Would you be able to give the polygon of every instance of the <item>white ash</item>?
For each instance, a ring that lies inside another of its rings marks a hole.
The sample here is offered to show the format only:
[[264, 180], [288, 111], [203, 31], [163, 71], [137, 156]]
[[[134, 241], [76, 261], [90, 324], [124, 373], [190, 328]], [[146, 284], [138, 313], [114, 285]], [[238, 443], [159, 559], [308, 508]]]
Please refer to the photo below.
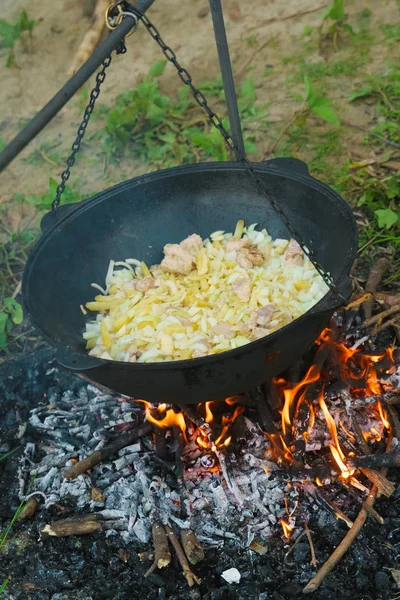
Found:
[[[298, 499], [298, 486], [285, 482], [281, 467], [276, 464], [268, 439], [259, 426], [247, 416], [242, 416], [244, 434], [242, 443], [217, 449], [203, 449], [196, 442], [200, 430], [190, 424], [188, 428], [188, 442], [183, 450], [184, 476], [184, 491], [180, 486], [171, 468], [155, 457], [154, 442], [150, 435], [123, 449], [110, 459], [71, 481], [65, 479], [62, 474], [76, 459], [80, 460], [118, 438], [122, 432], [140, 423], [143, 409], [126, 398], [88, 386], [76, 394], [65, 392], [60, 399], [52, 402], [51, 398], [31, 411], [29, 424], [39, 431], [40, 445], [26, 444], [19, 472], [21, 499], [26, 491], [28, 482], [35, 476], [29, 492], [40, 492], [46, 496], [45, 507], [73, 497], [77, 509], [84, 514], [92, 512], [107, 516], [107, 535], [119, 535], [127, 542], [135, 539], [146, 545], [151, 539], [151, 525], [156, 520], [175, 523], [180, 529], [191, 528], [203, 542], [217, 546], [225, 539], [234, 540], [238, 546], [246, 549], [254, 538], [265, 540], [280, 530], [279, 518], [288, 519], [286, 501], [291, 513]], [[353, 432], [352, 419], [356, 418], [363, 431], [375, 431], [376, 439], [384, 434], [384, 427], [375, 406], [377, 397], [351, 396], [345, 383], [327, 389], [325, 400], [336, 424], [341, 443], [347, 454], [353, 441], [344, 431]], [[312, 465], [316, 452], [325, 456], [330, 452], [327, 446], [333, 442], [316, 397], [313, 402], [316, 414], [315, 423], [307, 439], [304, 463]], [[387, 379], [397, 385], [400, 381], [400, 369]], [[104, 498], [99, 500], [91, 491], [98, 487]], [[207, 439], [206, 429], [201, 437]], [[289, 523], [295, 526], [294, 516]]]
[[[286, 482], [270, 482], [271, 474], [265, 472], [265, 464], [273, 466], [264, 460], [268, 442], [258, 425], [244, 418], [248, 439], [247, 454], [231, 455], [225, 449], [217, 452], [224, 466], [222, 473], [215, 451], [198, 448], [194, 436], [185, 447], [183, 456], [186, 496], [183, 501], [179, 491], [171, 487], [171, 475], [154, 456], [154, 444], [150, 436], [147, 441], [141, 440], [121, 450], [111, 459], [96, 466], [89, 472], [69, 481], [62, 476], [64, 472], [76, 459], [81, 460], [119, 436], [118, 429], [123, 430], [133, 422], [138, 421], [142, 410], [127, 399], [105, 393], [89, 385], [75, 396], [69, 392], [63, 394], [60, 400], [43, 404], [31, 411], [29, 423], [39, 431], [46, 453], [38, 463], [30, 465], [30, 476], [36, 475], [30, 492], [38, 491], [45, 495], [45, 508], [64, 500], [74, 498], [76, 509], [83, 513], [95, 512], [107, 517], [107, 534], [120, 535], [127, 541], [135, 539], [147, 544], [151, 538], [151, 525], [157, 519], [165, 523], [172, 522], [182, 529], [191, 528], [203, 539], [211, 539], [212, 545], [219, 544], [221, 539], [233, 539], [239, 546], [246, 547], [257, 532], [258, 537], [267, 538], [276, 531], [275, 523], [285, 512], [284, 498], [288, 491]], [[92, 488], [101, 489], [104, 501], [92, 498]], [[295, 498], [296, 492], [292, 487], [288, 494]], [[70, 437], [78, 447], [73, 448]]]

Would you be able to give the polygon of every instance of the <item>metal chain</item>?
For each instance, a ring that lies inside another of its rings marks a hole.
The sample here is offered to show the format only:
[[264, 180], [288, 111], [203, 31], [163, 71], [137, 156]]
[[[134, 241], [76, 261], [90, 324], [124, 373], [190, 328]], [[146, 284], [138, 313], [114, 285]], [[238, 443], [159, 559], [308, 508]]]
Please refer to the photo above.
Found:
[[[224, 127], [221, 119], [209, 106], [206, 98], [203, 93], [194, 86], [191, 76], [187, 70], [181, 66], [177, 59], [175, 52], [164, 42], [154, 24], [143, 14], [130, 4], [123, 2], [119, 3], [125, 5], [125, 14], [132, 13], [140, 19], [151, 36], [158, 44], [167, 60], [174, 65], [182, 82], [190, 88], [193, 96], [198, 105], [206, 112], [210, 122], [221, 134], [230, 150], [234, 152], [237, 160], [243, 164], [247, 173], [251, 176], [261, 194], [265, 196], [275, 211], [286, 226], [289, 232], [297, 241], [305, 254], [312, 263], [329, 288], [339, 299], [344, 300], [327, 271], [319, 264], [312, 249], [306, 246], [275, 199], [271, 197], [265, 185], [246, 156], [242, 155], [232, 137]], [[70, 171], [73, 166], [83, 138], [97, 99], [100, 93], [100, 88], [106, 77], [106, 71], [112, 60], [111, 55], [104, 60], [102, 68], [96, 77], [96, 84], [91, 92], [89, 102], [85, 110], [82, 121], [78, 128], [77, 136], [72, 146], [72, 151], [67, 161], [67, 167], [61, 175], [61, 181], [57, 189], [55, 198], [52, 204], [53, 211], [59, 206], [62, 193], [70, 176]], [[116, 50], [117, 54], [126, 53], [126, 48], [122, 41]]]
[[[90, 94], [90, 98], [85, 110], [83, 118], [78, 128], [76, 138], [73, 144], [71, 153], [66, 162], [67, 167], [63, 172], [61, 176], [61, 181], [57, 188], [55, 197], [52, 204], [52, 209], [55, 210], [59, 205], [67, 182], [70, 176], [70, 172], [75, 163], [77, 153], [79, 152], [83, 138], [97, 99], [100, 93], [100, 88], [106, 77], [106, 70], [110, 65], [112, 58], [110, 54], [103, 62], [101, 70], [98, 73], [96, 77], [96, 84]], [[122, 47], [121, 50], [123, 52]]]
[[229, 149], [233, 151], [238, 161], [243, 164], [247, 172], [251, 177], [257, 186], [260, 193], [266, 197], [275, 211], [283, 221], [292, 237], [296, 239], [303, 251], [312, 263], [331, 291], [342, 300], [344, 299], [336, 287], [331, 277], [327, 272], [320, 264], [316, 258], [314, 251], [306, 246], [275, 199], [271, 197], [263, 181], [258, 175], [247, 157], [242, 155], [232, 137], [224, 127], [221, 119], [210, 107], [203, 93], [194, 86], [191, 75], [178, 61], [175, 53], [162, 39], [157, 29], [147, 16], [143, 14], [130, 4], [126, 9], [133, 12], [142, 22], [150, 35], [158, 44], [167, 60], [174, 65], [182, 82], [189, 87], [196, 102], [206, 112], [210, 122], [222, 135]]

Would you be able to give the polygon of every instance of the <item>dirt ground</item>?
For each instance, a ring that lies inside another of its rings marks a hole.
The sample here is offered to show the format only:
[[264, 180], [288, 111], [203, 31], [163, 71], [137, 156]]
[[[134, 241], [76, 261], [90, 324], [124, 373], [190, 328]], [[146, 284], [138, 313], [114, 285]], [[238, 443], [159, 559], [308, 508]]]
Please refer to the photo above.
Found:
[[[284, 81], [291, 67], [282, 60], [285, 55], [294, 54], [303, 42], [302, 33], [306, 26], [318, 26], [321, 21], [321, 13], [328, 4], [314, 0], [280, 2], [276, 0], [251, 0], [246, 3], [224, 0], [223, 4], [235, 75], [240, 82], [251, 64], [257, 90], [257, 103], [268, 103], [268, 127], [274, 132], [290, 119], [296, 105]], [[0, 50], [0, 103], [2, 110], [0, 121], [0, 134], [6, 142], [50, 99], [67, 80], [67, 73], [77, 48], [90, 23], [82, 14], [82, 7], [77, 0], [64, 0], [56, 4], [51, 0], [3, 0], [2, 16], [10, 21], [21, 8], [26, 8], [30, 18], [42, 19], [34, 30], [34, 53], [24, 52], [21, 45], [17, 45], [16, 60], [19, 68], [5, 68], [5, 49]], [[196, 81], [215, 79], [218, 73], [218, 62], [207, 0], [171, 1], [167, 3], [158, 1], [150, 8], [149, 15]], [[77, 97], [73, 99], [6, 170], [1, 178], [0, 199], [5, 221], [13, 228], [18, 227], [35, 213], [28, 204], [17, 205], [12, 200], [13, 193], [31, 194], [43, 193], [47, 190], [49, 176], [59, 177], [63, 167], [45, 162], [39, 167], [24, 162], [28, 154], [47, 140], [58, 139], [66, 155], [83, 112]], [[141, 26], [127, 42], [128, 54], [114, 58], [101, 93], [101, 102], [111, 107], [120, 92], [132, 88], [160, 55], [160, 50]], [[94, 159], [78, 165], [71, 179], [77, 176], [84, 192], [90, 194], [146, 170], [146, 165], [131, 160], [110, 171], [105, 178], [102, 161]], [[375, 23], [392, 22], [396, 9], [394, 0], [387, 0], [376, 3], [368, 0], [349, 3], [349, 12], [371, 8]], [[353, 123], [367, 127], [372, 115], [367, 105], [361, 108], [349, 104], [346, 109]], [[161, 80], [161, 88], [166, 92], [177, 89], [180, 82], [169, 65]], [[256, 158], [261, 159], [270, 146], [269, 132], [264, 129], [258, 134]], [[376, 43], [367, 68], [376, 71], [385, 58]], [[335, 103], [340, 103], [347, 95], [344, 78], [337, 77], [334, 95]], [[353, 147], [363, 134], [354, 129], [351, 133]], [[84, 156], [91, 157], [92, 149], [87, 143]], [[272, 73], [268, 78], [263, 75], [267, 64]], [[255, 40], [253, 44], [248, 43], [250, 35]], [[351, 83], [357, 83], [357, 71]], [[335, 57], [340, 59], [340, 48]], [[310, 59], [321, 60], [320, 55]]]

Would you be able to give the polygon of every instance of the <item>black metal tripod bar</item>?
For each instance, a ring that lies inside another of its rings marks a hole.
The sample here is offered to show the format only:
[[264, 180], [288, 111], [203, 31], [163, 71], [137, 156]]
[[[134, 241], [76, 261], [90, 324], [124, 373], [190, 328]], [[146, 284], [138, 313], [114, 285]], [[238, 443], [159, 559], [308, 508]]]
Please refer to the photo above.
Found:
[[[85, 63], [67, 82], [63, 87], [35, 116], [26, 126], [3, 150], [0, 154], [0, 174], [9, 164], [44, 128], [96, 71], [105, 59], [115, 49], [131, 30], [133, 24], [131, 18], [126, 17], [95, 50], [91, 56]], [[237, 145], [242, 155], [244, 155], [244, 147], [231, 64], [223, 17], [221, 0], [210, 0], [210, 5], [220, 65], [233, 140]], [[156, 0], [138, 0], [134, 6], [140, 13], [145, 13]]]

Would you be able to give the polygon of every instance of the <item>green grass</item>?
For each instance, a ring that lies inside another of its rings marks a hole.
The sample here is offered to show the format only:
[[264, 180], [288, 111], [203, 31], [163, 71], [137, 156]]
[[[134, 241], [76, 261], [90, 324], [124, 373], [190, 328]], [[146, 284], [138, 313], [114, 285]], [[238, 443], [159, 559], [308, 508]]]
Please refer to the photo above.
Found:
[[[132, 90], [124, 92], [118, 96], [112, 109], [104, 106], [100, 107], [100, 115], [106, 128], [96, 134], [95, 138], [102, 141], [106, 166], [110, 163], [116, 165], [121, 158], [130, 156], [147, 165], [150, 170], [197, 162], [211, 158], [218, 161], [227, 160], [228, 155], [226, 146], [218, 131], [211, 128], [204, 112], [197, 106], [186, 86], [179, 88], [177, 98], [173, 99], [161, 92], [159, 80], [164, 71], [165, 61], [160, 60], [153, 64], [145, 78]], [[254, 80], [248, 76], [239, 88], [239, 111], [244, 122], [266, 117], [266, 106], [256, 106], [256, 94]], [[221, 78], [214, 81], [204, 82], [198, 86], [207, 97], [211, 98], [218, 107], [223, 98], [223, 91]], [[252, 143], [252, 135], [245, 133], [246, 152], [253, 153], [256, 149]], [[224, 126], [228, 127], [227, 119], [223, 119]]]

